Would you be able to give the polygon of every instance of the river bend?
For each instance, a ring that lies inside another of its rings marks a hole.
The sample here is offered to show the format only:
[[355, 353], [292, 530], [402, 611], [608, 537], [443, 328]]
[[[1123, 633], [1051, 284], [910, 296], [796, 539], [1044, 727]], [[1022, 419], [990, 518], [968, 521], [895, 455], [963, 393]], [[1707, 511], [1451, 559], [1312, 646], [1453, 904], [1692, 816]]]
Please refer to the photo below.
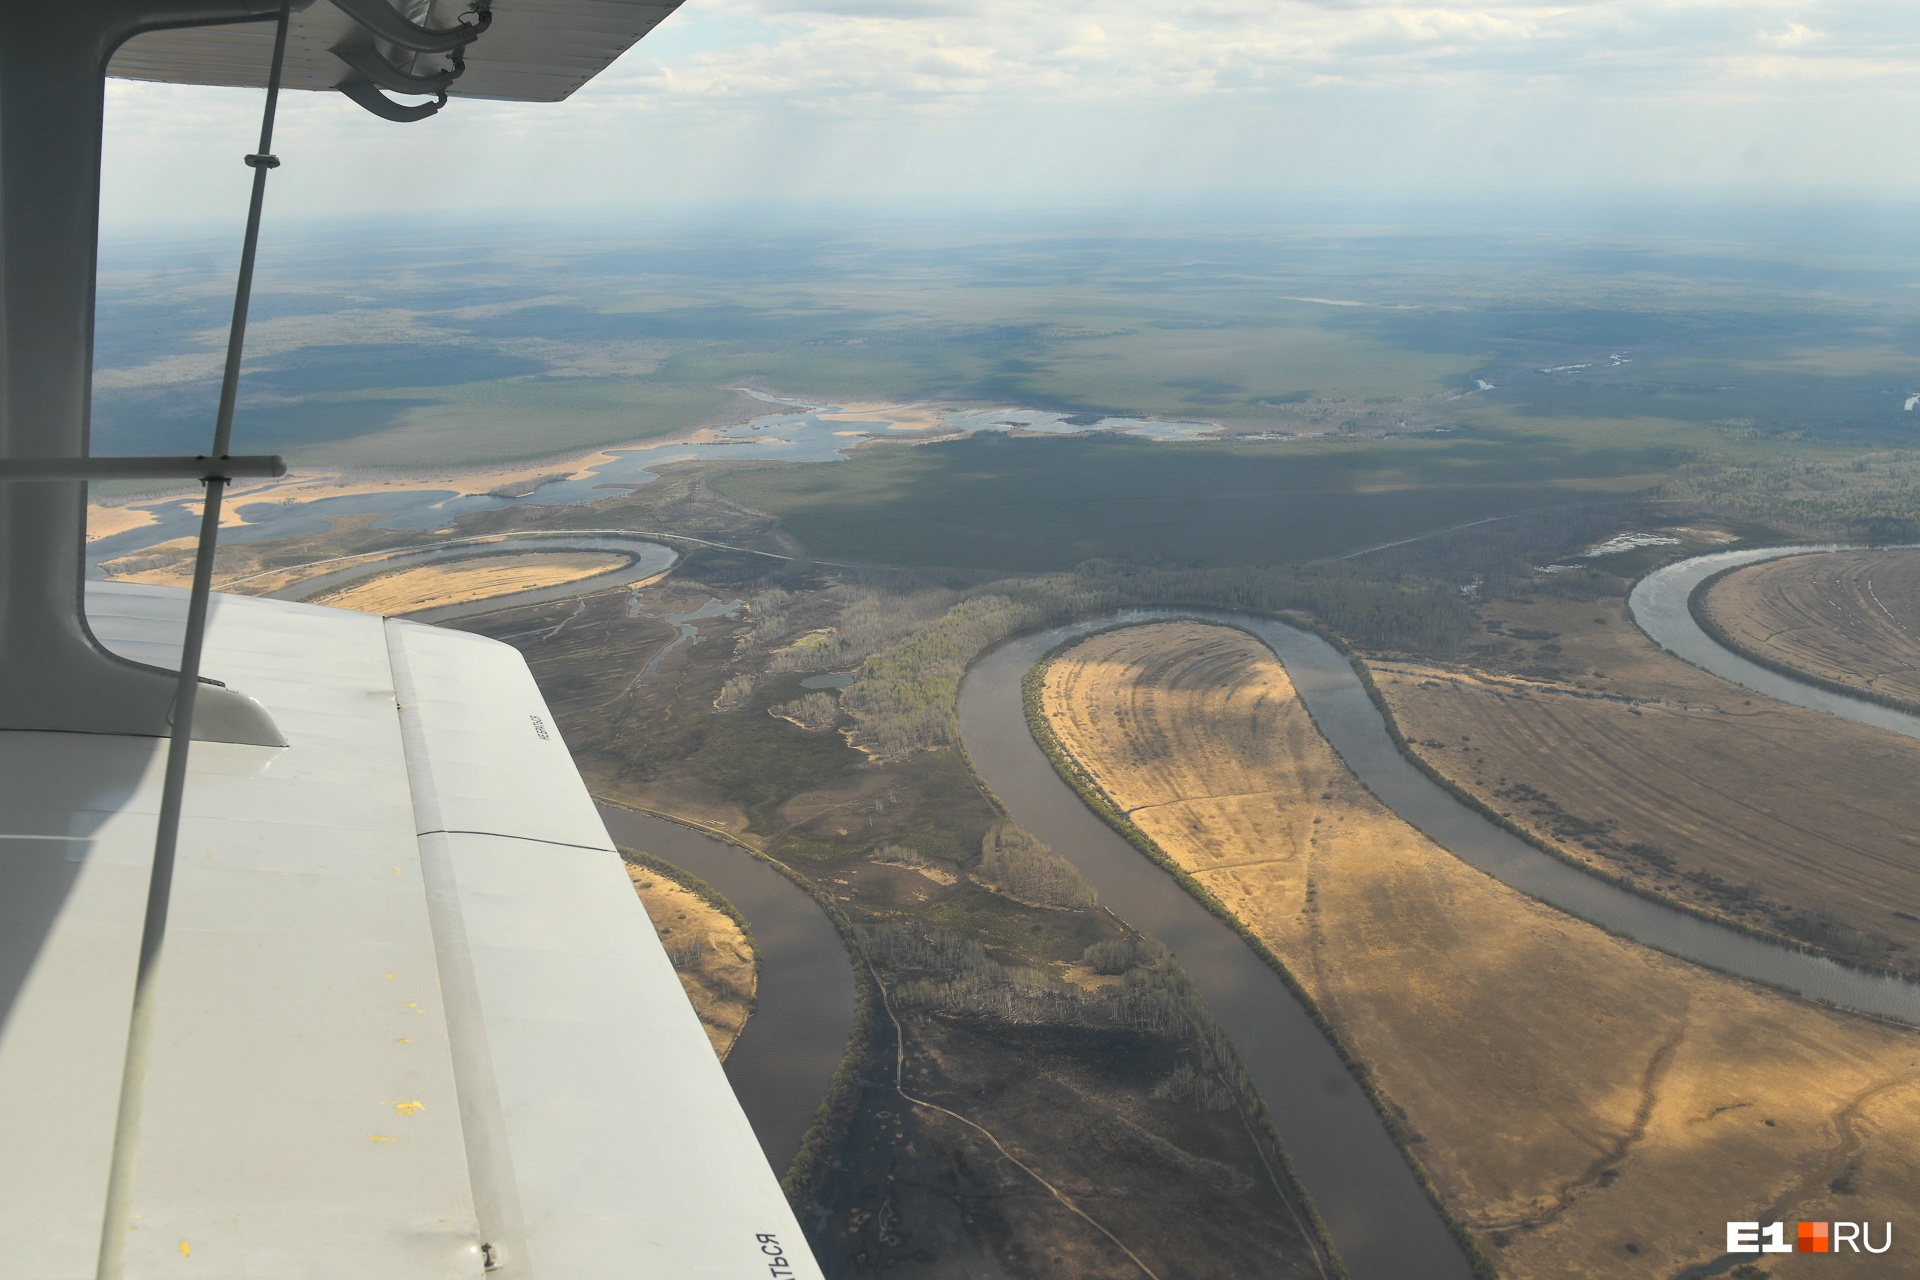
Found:
[[[1110, 908], [1175, 952], [1229, 1035], [1263, 1098], [1307, 1192], [1313, 1197], [1354, 1280], [1465, 1280], [1471, 1269], [1364, 1094], [1292, 992], [1240, 937], [1097, 817], [1059, 777], [1031, 737], [1024, 715], [1021, 679], [1034, 662], [1058, 644], [1115, 626], [1177, 620], [1211, 621], [1250, 632], [1276, 653], [1318, 726], [1348, 766], [1389, 808], [1461, 860], [1523, 892], [1606, 929], [1703, 965], [1864, 1013], [1920, 1024], [1920, 984], [1852, 970], [1825, 958], [1764, 941], [1624, 891], [1543, 853], [1461, 803], [1404, 759], [1348, 660], [1320, 637], [1269, 618], [1211, 609], [1132, 610], [1007, 641], [976, 661], [963, 680], [958, 704], [962, 735], [975, 769], [1015, 819], [1074, 862]], [[746, 914], [764, 961], [757, 1009], [728, 1059], [727, 1072], [774, 1168], [789, 1165], [845, 1050], [853, 1019], [854, 977], [838, 933], [803, 891], [739, 849], [662, 820], [603, 805], [601, 812], [616, 840], [653, 852], [709, 881]], [[1729, 653], [1699, 631], [1685, 603], [1699, 582], [1724, 567], [1826, 548], [1800, 547], [1736, 551], [1681, 562], [1645, 579], [1632, 594], [1634, 617], [1655, 641], [1698, 666], [1772, 697], [1920, 737], [1920, 718], [1806, 686]], [[484, 602], [490, 610], [527, 602], [516, 596]]]
[[1706, 579], [1729, 568], [1792, 556], [1866, 548], [1831, 545], [1803, 545], [1735, 550], [1683, 560], [1661, 568], [1640, 581], [1630, 595], [1629, 606], [1636, 623], [1656, 643], [1686, 661], [1724, 679], [1783, 702], [1817, 710], [1920, 739], [1920, 716], [1817, 687], [1757, 664], [1719, 644], [1700, 627], [1689, 609], [1689, 600]]
[[782, 1174], [790, 1167], [846, 1053], [855, 1021], [855, 981], [852, 964], [838, 931], [813, 898], [777, 870], [738, 847], [673, 822], [601, 803], [598, 811], [617, 844], [647, 852], [705, 880], [739, 910], [748, 923], [760, 965], [755, 1008], [725, 1061], [725, 1072], [771, 1166]]
[[364, 560], [293, 583], [268, 593], [269, 598], [305, 600], [360, 580], [430, 563], [477, 559], [493, 555], [574, 552], [609, 552], [629, 556], [627, 563], [600, 573], [563, 583], [415, 611], [401, 616], [415, 622], [436, 623], [527, 605], [571, 599], [650, 579], [672, 567], [679, 553], [660, 543], [635, 536], [544, 533], [534, 535], [518, 534], [491, 541], [465, 540], [396, 552], [376, 559]]
[[[1280, 659], [1316, 724], [1345, 762], [1383, 803], [1454, 856], [1520, 891], [1617, 934], [1715, 969], [1862, 1013], [1920, 1024], [1920, 984], [1848, 968], [1824, 957], [1763, 940], [1625, 891], [1542, 852], [1460, 802], [1404, 758], [1348, 659], [1321, 638], [1272, 619], [1225, 611], [1157, 609], [1127, 611], [1009, 641], [975, 662], [962, 684], [959, 710], [963, 739], [974, 766], [1014, 819], [1071, 859], [1115, 912], [1166, 944], [1180, 959], [1226, 1030], [1266, 1101], [1282, 1139], [1356, 1280], [1387, 1276], [1465, 1274], [1465, 1262], [1366, 1099], [1289, 989], [1241, 939], [1097, 817], [1057, 775], [1032, 738], [1023, 713], [1022, 679], [1033, 663], [1058, 644], [1114, 626], [1176, 620], [1210, 621], [1248, 631]], [[1866, 724], [1899, 712], [1810, 690], [1822, 699], [1846, 704]], [[1686, 610], [1686, 588], [1660, 612], [1658, 625], [1677, 616], [1698, 632]], [[1699, 571], [1702, 579], [1729, 561]], [[1785, 679], [1755, 667], [1773, 683]]]

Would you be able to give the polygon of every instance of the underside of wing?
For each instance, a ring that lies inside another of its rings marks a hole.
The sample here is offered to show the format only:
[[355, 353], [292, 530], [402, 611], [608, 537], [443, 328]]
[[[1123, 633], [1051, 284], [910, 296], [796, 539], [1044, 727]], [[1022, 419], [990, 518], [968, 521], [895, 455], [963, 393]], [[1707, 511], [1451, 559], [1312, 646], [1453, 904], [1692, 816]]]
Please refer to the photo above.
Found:
[[[374, 33], [350, 14], [382, 6], [412, 27], [433, 33], [477, 24], [478, 13], [488, 14], [485, 29], [457, 53], [465, 67], [445, 87], [454, 96], [537, 102], [561, 102], [604, 69], [679, 7], [680, 0], [497, 0], [480, 7], [468, 0], [349, 0], [313, 0], [291, 15], [283, 87], [323, 91], [354, 83], [385, 83], [366, 74], [370, 52], [401, 76], [430, 83], [454, 69], [455, 54], [406, 48]], [[266, 83], [275, 38], [271, 20], [148, 32], [125, 43], [109, 63], [108, 74], [118, 78], [188, 84], [259, 87]], [[394, 91], [434, 92], [387, 82]], [[424, 38], [414, 43], [444, 43]]]

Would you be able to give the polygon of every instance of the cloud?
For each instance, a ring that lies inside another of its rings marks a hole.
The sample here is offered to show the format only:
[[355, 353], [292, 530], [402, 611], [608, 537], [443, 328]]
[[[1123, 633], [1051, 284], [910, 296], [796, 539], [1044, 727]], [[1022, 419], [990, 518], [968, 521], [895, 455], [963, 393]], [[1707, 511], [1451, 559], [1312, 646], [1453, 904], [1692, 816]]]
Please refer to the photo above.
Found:
[[1891, 87], [1910, 77], [1920, 59], [1920, 28], [1910, 6], [1881, 3], [1735, 3], [1728, 0], [1600, 0], [1557, 4], [1488, 2], [1470, 5], [1214, 0], [1148, 4], [1110, 0], [941, 0], [883, 4], [862, 0], [695, 0], [674, 21], [709, 24], [747, 37], [673, 50], [659, 38], [610, 73], [606, 93], [718, 104], [778, 102], [790, 107], [841, 113], [880, 99], [911, 109], [981, 98], [1109, 99], [1285, 93], [1318, 84], [1403, 88], [1421, 85], [1495, 93], [1522, 92], [1549, 82], [1672, 98], [1778, 83], [1786, 59], [1800, 82], [1880, 80]]
[[[693, 0], [567, 104], [530, 106], [459, 99], [430, 124], [394, 127], [331, 95], [293, 95], [282, 110], [287, 167], [274, 177], [275, 200], [298, 213], [549, 204], [582, 208], [647, 206], [665, 199], [906, 198], [1156, 198], [1179, 191], [1397, 190], [1426, 192], [1743, 183], [1767, 191], [1913, 188], [1920, 167], [1920, 8], [1907, 0], [1484, 0], [1461, 4], [1337, 0]], [[257, 93], [115, 83], [109, 92], [109, 216], [130, 223], [161, 209], [224, 209], [242, 202]]]

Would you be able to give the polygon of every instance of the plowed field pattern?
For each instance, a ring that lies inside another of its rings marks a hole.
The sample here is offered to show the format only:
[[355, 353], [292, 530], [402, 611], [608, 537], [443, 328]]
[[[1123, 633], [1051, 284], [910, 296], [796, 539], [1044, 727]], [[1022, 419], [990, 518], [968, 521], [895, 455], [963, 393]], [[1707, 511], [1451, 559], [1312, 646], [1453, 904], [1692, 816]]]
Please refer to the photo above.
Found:
[[1920, 550], [1815, 554], [1766, 562], [1734, 572], [1707, 589], [1707, 612], [1739, 650], [1813, 676], [1920, 704]]

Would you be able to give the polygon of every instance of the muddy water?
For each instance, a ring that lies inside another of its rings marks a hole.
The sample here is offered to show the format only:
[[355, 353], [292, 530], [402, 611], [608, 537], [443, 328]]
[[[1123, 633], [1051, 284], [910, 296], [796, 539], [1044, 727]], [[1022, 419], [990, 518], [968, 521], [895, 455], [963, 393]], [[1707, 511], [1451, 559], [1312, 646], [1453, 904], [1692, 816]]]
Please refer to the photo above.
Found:
[[1329, 1043], [1278, 976], [1233, 932], [1096, 817], [1058, 777], [1030, 736], [1022, 707], [1021, 678], [1034, 661], [1061, 640], [1096, 627], [1067, 627], [1007, 643], [984, 657], [969, 671], [960, 693], [960, 717], [966, 748], [977, 770], [1015, 819], [1073, 861], [1098, 892], [1103, 903], [1137, 928], [1158, 938], [1178, 956], [1230, 1037], [1267, 1104], [1301, 1180], [1319, 1209], [1354, 1280], [1465, 1280], [1471, 1269], [1371, 1106]]
[[855, 986], [851, 962], [837, 930], [811, 898], [779, 872], [735, 846], [666, 820], [602, 804], [600, 814], [616, 844], [650, 853], [707, 881], [746, 917], [761, 962], [756, 1007], [725, 1063], [726, 1073], [773, 1169], [784, 1172], [791, 1164], [848, 1047], [854, 1024]]

